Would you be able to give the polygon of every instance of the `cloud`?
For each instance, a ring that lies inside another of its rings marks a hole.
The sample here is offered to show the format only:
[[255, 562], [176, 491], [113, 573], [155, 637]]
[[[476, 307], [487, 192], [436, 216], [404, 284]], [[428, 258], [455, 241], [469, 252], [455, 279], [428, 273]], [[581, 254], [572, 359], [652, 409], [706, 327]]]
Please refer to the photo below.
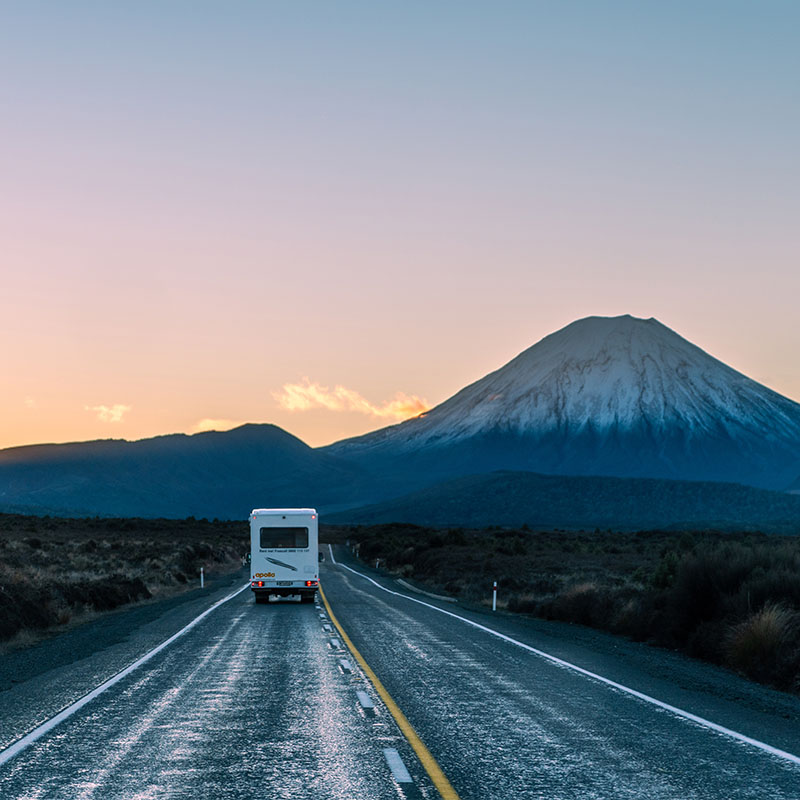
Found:
[[192, 429], [192, 433], [196, 433], [210, 431], [226, 431], [244, 424], [244, 421], [219, 418], [205, 418], [198, 421]]
[[36, 407], [36, 402], [35, 398], [29, 396], [25, 396], [24, 403], [27, 408], [32, 408]]
[[112, 406], [100, 405], [92, 407], [86, 406], [83, 408], [87, 411], [92, 411], [97, 412], [97, 419], [102, 422], [115, 423], [121, 422], [123, 415], [132, 410], [132, 407], [124, 404], [116, 404]]
[[333, 390], [305, 378], [303, 383], [286, 383], [280, 392], [274, 392], [273, 396], [281, 408], [290, 411], [303, 411], [315, 408], [323, 408], [333, 411], [349, 411], [386, 419], [401, 420], [421, 414], [429, 409], [427, 401], [416, 396], [398, 392], [394, 399], [379, 406], [372, 404], [358, 392], [339, 385], [335, 386]]

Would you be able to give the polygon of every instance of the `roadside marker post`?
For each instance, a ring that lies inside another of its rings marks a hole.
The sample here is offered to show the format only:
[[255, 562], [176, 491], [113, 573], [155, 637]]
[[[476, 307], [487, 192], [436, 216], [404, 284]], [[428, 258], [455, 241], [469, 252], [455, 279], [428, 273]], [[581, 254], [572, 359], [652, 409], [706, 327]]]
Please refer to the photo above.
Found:
[[204, 569], [201, 565], [200, 572], [200, 579], [201, 589], [204, 588]]
[[497, 581], [493, 581], [493, 592], [492, 611], [494, 612], [496, 611], [497, 593]]

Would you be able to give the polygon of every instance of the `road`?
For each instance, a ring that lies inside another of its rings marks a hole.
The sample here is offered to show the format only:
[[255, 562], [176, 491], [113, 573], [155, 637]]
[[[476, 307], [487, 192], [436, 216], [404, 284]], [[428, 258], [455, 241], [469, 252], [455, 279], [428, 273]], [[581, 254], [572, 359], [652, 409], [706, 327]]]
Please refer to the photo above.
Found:
[[[469, 610], [412, 593], [356, 563], [341, 547], [323, 567], [322, 582], [331, 609], [285, 602], [255, 606], [249, 592], [228, 585], [185, 605], [74, 661], [67, 658], [0, 691], [0, 748], [5, 748], [172, 635], [176, 639], [0, 765], [0, 798], [357, 798], [440, 797], [429, 772], [438, 766], [458, 798], [480, 800], [515, 798], [793, 798], [800, 798], [800, 764], [779, 753], [800, 754], [800, 700], [753, 685], [705, 664], [580, 628]], [[392, 717], [395, 704], [433, 758], [424, 764]], [[360, 655], [390, 696], [388, 707], [358, 664]], [[204, 609], [224, 600], [190, 628], [184, 629]], [[698, 716], [693, 722], [657, 702]], [[357, 652], [347, 652], [337, 621]]]

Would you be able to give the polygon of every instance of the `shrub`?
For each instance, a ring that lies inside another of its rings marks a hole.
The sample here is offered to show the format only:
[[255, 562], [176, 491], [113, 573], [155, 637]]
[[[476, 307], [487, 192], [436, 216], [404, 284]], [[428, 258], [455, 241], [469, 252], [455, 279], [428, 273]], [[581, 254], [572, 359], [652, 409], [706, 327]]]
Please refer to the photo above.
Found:
[[797, 659], [797, 636], [800, 617], [797, 612], [778, 603], [767, 603], [759, 611], [752, 613], [744, 620], [731, 628], [726, 641], [726, 652], [728, 664], [748, 677], [767, 682], [777, 682], [786, 677], [787, 670], [796, 679], [800, 664]]
[[646, 596], [637, 595], [622, 601], [610, 620], [610, 629], [615, 632], [627, 635], [638, 641], [646, 640], [652, 636], [652, 610], [649, 606]]
[[570, 586], [557, 595], [548, 603], [544, 604], [548, 611], [548, 615], [555, 619], [586, 625], [594, 625], [598, 627], [607, 627], [611, 614], [611, 603], [608, 591], [593, 582], [586, 582]]
[[664, 589], [670, 587], [674, 582], [678, 561], [676, 554], [673, 552], [668, 552], [663, 557], [652, 577], [652, 583], [655, 588], [660, 589]]
[[538, 605], [535, 595], [529, 594], [513, 594], [509, 597], [508, 604], [508, 610], [513, 612], [522, 613], [533, 613], [537, 611]]

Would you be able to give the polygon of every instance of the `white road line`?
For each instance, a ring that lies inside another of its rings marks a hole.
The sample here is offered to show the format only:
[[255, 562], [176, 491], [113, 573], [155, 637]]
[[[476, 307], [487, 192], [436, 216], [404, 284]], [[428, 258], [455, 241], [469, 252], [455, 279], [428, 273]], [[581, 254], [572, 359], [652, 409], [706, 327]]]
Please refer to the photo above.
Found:
[[481, 624], [413, 597], [386, 588], [368, 576], [357, 571], [346, 565], [340, 564], [346, 569], [370, 582], [383, 591], [419, 604], [445, 615], [451, 617], [532, 653], [559, 666], [573, 671], [595, 680], [698, 725], [752, 746], [772, 755], [796, 764], [800, 766], [800, 757], [718, 724], [600, 675], [533, 647]]
[[372, 700], [367, 693], [362, 690], [357, 690], [356, 693], [360, 704], [362, 708], [366, 711], [370, 711], [370, 710], [374, 713], [375, 706]]
[[398, 783], [403, 784], [414, 783], [407, 769], [398, 752], [395, 748], [384, 748], [383, 753], [385, 758], [394, 778]]
[[248, 583], [212, 605], [183, 628], [156, 647], [112, 677], [64, 709], [52, 718], [41, 724], [16, 742], [0, 752], [0, 765], [4, 764], [24, 750], [41, 737], [65, 720], [148, 661], [190, 630], [214, 610], [246, 589], [251, 585]]
[[338, 562], [335, 559], [332, 549], [332, 546], [329, 542], [329, 549], [331, 560], [331, 562], [336, 566]]
[[352, 673], [352, 665], [348, 659], [343, 658], [339, 660], [338, 664], [342, 671], [347, 674]]
[[329, 646], [333, 649], [341, 649], [341, 643], [338, 638], [331, 638], [329, 641]]

